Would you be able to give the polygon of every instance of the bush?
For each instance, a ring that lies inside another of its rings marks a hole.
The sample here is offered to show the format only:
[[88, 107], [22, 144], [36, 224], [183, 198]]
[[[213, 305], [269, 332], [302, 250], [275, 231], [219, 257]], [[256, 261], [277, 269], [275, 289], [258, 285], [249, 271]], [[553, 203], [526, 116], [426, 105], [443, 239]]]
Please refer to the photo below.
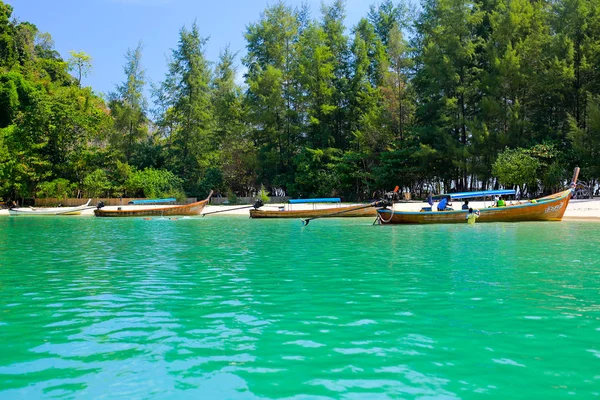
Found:
[[169, 171], [147, 168], [141, 171], [135, 170], [130, 173], [125, 183], [125, 188], [131, 196], [136, 196], [152, 198], [174, 197], [181, 201], [186, 197], [182, 189], [182, 180]]
[[237, 204], [238, 198], [236, 194], [231, 190], [228, 190], [227, 195], [227, 197], [229, 204]]
[[[295, 159], [297, 165], [293, 185], [285, 185], [296, 195], [301, 195], [307, 197], [328, 197], [333, 195], [340, 187], [340, 177], [339, 168], [342, 161], [342, 151], [334, 148], [316, 149], [305, 148]], [[272, 183], [277, 184], [277, 182]]]
[[522, 187], [526, 185], [530, 188], [534, 188], [537, 184], [537, 171], [540, 164], [538, 160], [530, 155], [530, 150], [520, 148], [515, 149], [507, 149], [500, 153], [497, 158], [492, 167], [493, 174], [497, 176], [499, 181], [502, 185]]
[[211, 167], [206, 172], [203, 177], [198, 183], [197, 189], [199, 197], [206, 197], [211, 190], [215, 191], [220, 192], [223, 186], [223, 174], [221, 170], [217, 168]]
[[71, 197], [76, 189], [76, 185], [70, 182], [68, 179], [59, 178], [52, 181], [40, 183], [36, 194], [38, 198], [64, 198]]
[[261, 184], [261, 188], [258, 194], [259, 199], [265, 204], [269, 202], [270, 200], [270, 199], [266, 190], [265, 189], [264, 185]]
[[84, 190], [89, 197], [102, 197], [106, 195], [110, 191], [112, 187], [110, 182], [105, 171], [101, 169], [98, 169], [93, 172], [89, 174], [84, 178], [83, 183]]

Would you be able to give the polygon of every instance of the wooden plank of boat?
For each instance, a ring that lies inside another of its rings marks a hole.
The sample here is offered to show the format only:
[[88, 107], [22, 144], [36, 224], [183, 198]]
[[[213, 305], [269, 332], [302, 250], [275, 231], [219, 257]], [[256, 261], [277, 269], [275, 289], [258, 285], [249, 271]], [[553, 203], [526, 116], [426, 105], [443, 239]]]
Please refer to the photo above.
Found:
[[250, 218], [303, 218], [326, 217], [373, 217], [377, 215], [376, 209], [373, 207], [364, 207], [364, 205], [354, 205], [350, 206], [305, 210], [284, 210], [280, 211], [276, 210], [262, 210], [256, 209], [250, 210]]
[[[477, 220], [477, 223], [484, 222], [509, 222], [532, 221], [561, 221], [572, 194], [572, 188], [561, 192], [526, 203], [489, 208], [480, 209], [480, 216]], [[415, 212], [395, 211], [388, 209], [379, 209], [378, 211], [382, 224], [428, 224], [451, 223], [466, 223], [466, 218], [467, 210], [447, 211], [435, 211]]]
[[39, 216], [62, 215], [80, 215], [83, 210], [93, 208], [93, 206], [89, 206], [91, 199], [90, 199], [84, 204], [79, 206], [73, 207], [66, 207], [44, 208], [15, 208], [9, 209], [9, 215], [14, 216]]
[[192, 216], [199, 215], [208, 203], [212, 195], [213, 191], [211, 191], [206, 199], [190, 204], [178, 206], [166, 206], [141, 209], [119, 209], [115, 210], [95, 209], [94, 212], [95, 216], [100, 217], [128, 217], [175, 216]]

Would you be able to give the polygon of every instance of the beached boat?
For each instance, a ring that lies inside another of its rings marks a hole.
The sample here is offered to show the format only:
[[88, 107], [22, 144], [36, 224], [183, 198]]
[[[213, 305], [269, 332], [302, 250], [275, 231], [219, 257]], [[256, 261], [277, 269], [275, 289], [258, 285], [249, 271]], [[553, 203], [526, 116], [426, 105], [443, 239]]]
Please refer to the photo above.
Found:
[[83, 210], [90, 209], [94, 207], [89, 205], [92, 199], [90, 199], [84, 204], [79, 206], [73, 207], [38, 208], [28, 207], [17, 208], [13, 208], [9, 209], [9, 214], [12, 216], [40, 216], [63, 215], [80, 215]]
[[250, 218], [303, 218], [326, 217], [373, 217], [377, 215], [376, 209], [372, 206], [362, 205], [357, 205], [340, 207], [331, 207], [319, 209], [303, 210], [266, 210], [254, 209], [250, 210]]
[[[341, 206], [341, 198], [313, 198], [311, 199], [295, 199], [289, 200], [289, 206], [280, 208], [279, 210], [264, 210], [256, 209], [250, 210], [250, 218], [310, 218], [337, 217], [371, 217], [377, 215], [375, 208], [370, 205], [360, 204], [348, 206]], [[312, 204], [314, 208], [307, 210], [294, 210], [290, 208], [295, 204]], [[335, 207], [318, 208], [317, 204], [323, 203], [335, 203], [339, 205]]]
[[[476, 222], [509, 222], [532, 221], [561, 221], [573, 192], [573, 188], [580, 169], [576, 168], [571, 185], [571, 188], [555, 194], [530, 201], [518, 202], [501, 207], [494, 207], [479, 209], [480, 215]], [[466, 223], [466, 216], [469, 210], [445, 211], [422, 211], [418, 212], [400, 211], [395, 211], [391, 209], [384, 208], [378, 210], [378, 219], [383, 224], [428, 224], [451, 223]], [[443, 195], [438, 197], [450, 196], [454, 199], [472, 198], [477, 196]], [[485, 196], [487, 192], [478, 192], [479, 197]]]
[[100, 208], [95, 209], [94, 212], [95, 216], [100, 217], [128, 217], [177, 216], [194, 216], [199, 215], [208, 203], [213, 192], [211, 191], [206, 199], [186, 205], [176, 206], [167, 206], [148, 208], [130, 208], [124, 209], [120, 207], [115, 210], [107, 210]]

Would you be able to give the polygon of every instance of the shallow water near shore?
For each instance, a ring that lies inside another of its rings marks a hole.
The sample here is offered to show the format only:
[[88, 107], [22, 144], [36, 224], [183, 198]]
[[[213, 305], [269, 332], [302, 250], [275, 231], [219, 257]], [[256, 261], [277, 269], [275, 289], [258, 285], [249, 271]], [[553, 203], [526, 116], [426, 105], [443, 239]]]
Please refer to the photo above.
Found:
[[412, 226], [372, 226], [372, 218], [316, 220], [304, 228], [299, 220], [260, 221], [239, 217], [160, 219], [101, 219], [76, 217], [0, 218], [0, 399], [35, 398], [188, 398], [192, 399], [313, 398], [557, 398], [571, 395], [586, 398], [600, 394], [600, 224], [580, 222]]

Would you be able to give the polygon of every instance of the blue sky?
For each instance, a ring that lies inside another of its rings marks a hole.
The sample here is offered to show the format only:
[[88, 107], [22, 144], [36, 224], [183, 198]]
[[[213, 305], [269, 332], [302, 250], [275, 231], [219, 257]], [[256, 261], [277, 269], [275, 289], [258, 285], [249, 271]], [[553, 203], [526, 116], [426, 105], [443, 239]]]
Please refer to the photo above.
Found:
[[[134, 48], [140, 40], [144, 43], [143, 62], [149, 80], [156, 82], [163, 80], [166, 70], [166, 59], [172, 48], [176, 47], [180, 28], [185, 25], [189, 27], [196, 20], [203, 37], [211, 36], [205, 50], [209, 61], [217, 61], [219, 52], [228, 44], [241, 56], [245, 54], [245, 40], [243, 36], [246, 26], [259, 20], [261, 13], [267, 5], [276, 4], [275, 0], [73, 0], [3, 0], [14, 7], [13, 16], [36, 25], [40, 31], [50, 33], [55, 41], [55, 47], [65, 59], [69, 56], [69, 50], [84, 51], [92, 56], [94, 70], [82, 83], [98, 92], [107, 93], [113, 90], [116, 84], [124, 80], [123, 70], [124, 54], [129, 47]], [[369, 6], [379, 0], [346, 0], [347, 27], [353, 26], [368, 13]], [[313, 18], [319, 16], [321, 0], [306, 0], [312, 11]], [[302, 4], [302, 0], [288, 0], [287, 4], [294, 6]], [[239, 61], [238, 69], [242, 69]]]

